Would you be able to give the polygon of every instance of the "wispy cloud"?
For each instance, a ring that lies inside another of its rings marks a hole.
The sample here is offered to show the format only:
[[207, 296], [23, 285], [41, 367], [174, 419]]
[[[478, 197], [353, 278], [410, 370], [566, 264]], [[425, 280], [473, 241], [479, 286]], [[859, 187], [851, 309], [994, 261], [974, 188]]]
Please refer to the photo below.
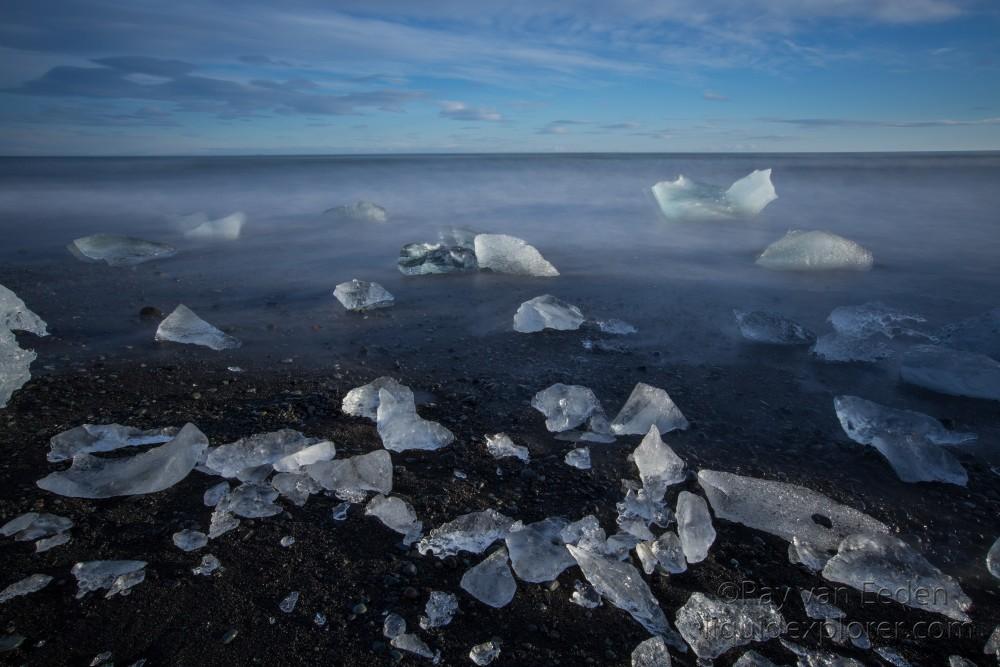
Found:
[[710, 90], [705, 90], [702, 95], [703, 99], [710, 101], [728, 101], [729, 98], [726, 96], [717, 92]]
[[1000, 125], [1000, 117], [976, 119], [942, 119], [920, 120], [884, 120], [862, 119], [832, 118], [762, 118], [765, 122], [795, 125], [801, 127], [823, 128], [828, 127], [861, 127], [906, 128], [945, 127]]
[[453, 120], [470, 121], [481, 121], [498, 122], [503, 120], [502, 114], [490, 109], [472, 107], [461, 101], [441, 101], [442, 108], [439, 115]]

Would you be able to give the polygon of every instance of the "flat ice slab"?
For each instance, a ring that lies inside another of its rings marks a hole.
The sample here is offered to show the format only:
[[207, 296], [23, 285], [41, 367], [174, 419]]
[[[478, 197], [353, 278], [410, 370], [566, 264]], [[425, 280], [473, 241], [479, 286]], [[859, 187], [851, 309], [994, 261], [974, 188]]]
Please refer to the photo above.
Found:
[[951, 395], [1000, 401], [1000, 362], [981, 354], [966, 352], [930, 345], [919, 345], [911, 348], [903, 355], [900, 373], [903, 381], [939, 393]]
[[636, 384], [625, 404], [611, 423], [611, 431], [617, 435], [635, 434], [640, 435], [646, 434], [652, 425], [656, 425], [662, 434], [675, 430], [683, 430], [688, 428], [689, 422], [665, 390], [641, 382]]
[[852, 240], [824, 231], [791, 230], [783, 237], [766, 248], [757, 259], [756, 263], [764, 268], [776, 270], [801, 271], [828, 270], [851, 270], [866, 271], [872, 268], [874, 261], [873, 253]]
[[132, 237], [109, 234], [98, 234], [75, 239], [68, 247], [69, 251], [81, 261], [104, 262], [110, 266], [131, 266], [150, 261], [172, 257], [178, 252], [174, 247], [164, 243], [154, 242]]
[[347, 310], [358, 312], [389, 307], [395, 304], [395, 297], [378, 283], [354, 279], [337, 285], [333, 293], [335, 297]]
[[165, 443], [176, 437], [179, 429], [172, 427], [145, 430], [133, 427], [116, 424], [84, 424], [53, 436], [50, 440], [50, 450], [46, 458], [51, 462], [55, 462], [72, 459], [76, 454], [114, 451], [121, 448]]
[[771, 169], [755, 170], [748, 175], [736, 181], [728, 188], [697, 182], [680, 175], [673, 181], [662, 181], [652, 186], [652, 192], [663, 215], [669, 220], [695, 220], [702, 221], [755, 216], [778, 197], [771, 181]]
[[165, 341], [204, 346], [217, 351], [241, 347], [242, 343], [237, 339], [228, 335], [199, 317], [185, 305], [179, 304], [175, 310], [162, 321], [157, 329], [155, 336], [155, 341]]
[[521, 304], [515, 314], [513, 320], [513, 327], [515, 331], [522, 333], [532, 333], [539, 332], [545, 329], [564, 330], [578, 330], [585, 320], [582, 311], [577, 307], [553, 296], [545, 294], [531, 299]]

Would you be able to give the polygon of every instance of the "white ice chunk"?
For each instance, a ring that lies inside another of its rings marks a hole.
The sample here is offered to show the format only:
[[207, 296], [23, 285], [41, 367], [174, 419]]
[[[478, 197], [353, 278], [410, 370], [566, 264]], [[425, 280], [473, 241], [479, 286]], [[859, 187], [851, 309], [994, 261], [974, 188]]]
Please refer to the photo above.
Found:
[[718, 186], [696, 182], [680, 175], [673, 181], [662, 181], [652, 186], [652, 191], [662, 213], [669, 220], [716, 220], [737, 217], [753, 217], [778, 197], [771, 181], [771, 169], [755, 170], [748, 175], [736, 181], [727, 189]]
[[475, 271], [479, 268], [475, 252], [472, 248], [467, 247], [428, 243], [410, 243], [401, 248], [397, 265], [400, 272], [409, 276]]
[[208, 537], [205, 533], [194, 530], [187, 529], [173, 533], [172, 540], [175, 546], [186, 552], [194, 551], [202, 548], [208, 544]]
[[514, 572], [521, 580], [532, 583], [540, 583], [552, 581], [562, 572], [575, 564], [560, 536], [567, 525], [566, 520], [559, 518], [548, 518], [541, 521], [512, 529], [506, 537], [506, 544]]
[[72, 567], [71, 572], [77, 580], [78, 588], [76, 599], [81, 598], [91, 592], [103, 589], [108, 589], [107, 598], [117, 594], [125, 594], [129, 588], [143, 581], [145, 569], [147, 563], [143, 561], [127, 560], [94, 561], [78, 562]]
[[803, 565], [806, 569], [815, 574], [821, 571], [832, 554], [816, 547], [795, 536], [790, 542], [788, 548], [788, 555], [790, 563]]
[[496, 459], [506, 458], [510, 457], [517, 458], [524, 462], [528, 462], [530, 457], [528, 448], [524, 446], [515, 445], [510, 437], [505, 433], [497, 433], [497, 434], [485, 436], [487, 449], [492, 456]]
[[499, 234], [479, 234], [474, 239], [475, 255], [480, 269], [488, 269], [498, 273], [502, 273], [546, 277], [558, 276], [560, 274], [553, 265], [544, 258], [538, 250], [521, 239], [511, 236]]
[[155, 337], [155, 341], [163, 341], [204, 346], [216, 351], [228, 349], [239, 348], [242, 344], [239, 340], [225, 333], [199, 317], [185, 305], [181, 304], [158, 325]]
[[68, 250], [81, 261], [104, 262], [110, 266], [131, 266], [157, 259], [164, 259], [174, 256], [177, 252], [174, 247], [164, 243], [153, 242], [131, 237], [109, 234], [98, 234], [76, 239], [68, 246]]
[[546, 416], [546, 428], [551, 432], [563, 432], [577, 427], [587, 422], [589, 430], [600, 433], [608, 433], [607, 420], [603, 409], [595, 394], [587, 387], [557, 383], [537, 393], [531, 401], [531, 406]]
[[213, 220], [207, 220], [195, 227], [184, 232], [186, 238], [198, 240], [235, 240], [239, 239], [247, 217], [243, 212], [235, 212], [224, 217]]
[[866, 593], [877, 592], [880, 598], [888, 597], [903, 604], [927, 611], [936, 612], [958, 621], [966, 622], [970, 620], [966, 612], [971, 608], [972, 601], [962, 590], [957, 580], [939, 570], [903, 541], [890, 535], [865, 535], [858, 534], [848, 536], [841, 542], [837, 554], [831, 558], [821, 573], [827, 580], [848, 585]]
[[766, 248], [757, 259], [756, 263], [765, 268], [775, 270], [855, 270], [866, 271], [872, 268], [874, 261], [872, 252], [852, 240], [824, 231], [813, 231], [791, 230], [783, 237]]
[[618, 435], [634, 434], [639, 435], [647, 434], [651, 426], [655, 425], [661, 433], [687, 429], [690, 424], [665, 390], [641, 382], [636, 384], [625, 404], [611, 423], [611, 431]]
[[209, 443], [205, 435], [192, 424], [186, 424], [172, 441], [134, 456], [112, 459], [105, 459], [86, 454], [75, 455], [71, 467], [67, 470], [52, 473], [36, 482], [40, 488], [64, 496], [86, 498], [103, 498], [154, 493], [168, 488], [184, 479], [198, 463]]
[[333, 491], [342, 500], [360, 501], [369, 490], [387, 495], [391, 492], [393, 480], [393, 467], [389, 452], [385, 450], [376, 450], [366, 454], [338, 460], [319, 462], [302, 467], [304, 471], [325, 489]]
[[397, 400], [407, 402], [414, 400], [413, 391], [393, 378], [386, 376], [382, 376], [367, 384], [350, 390], [345, 396], [342, 402], [342, 410], [345, 414], [367, 418], [373, 421], [377, 420], [377, 411], [379, 404], [379, 392], [383, 389], [390, 392]]
[[562, 530], [560, 536], [565, 544], [570, 544], [589, 551], [602, 554], [606, 553], [606, 534], [596, 517], [592, 515], [588, 515], [570, 524]]
[[447, 626], [451, 622], [458, 610], [458, 601], [455, 595], [440, 591], [432, 591], [425, 606], [425, 615], [419, 619], [420, 627], [426, 630]]
[[1000, 362], [981, 354], [959, 351], [931, 345], [920, 345], [909, 348], [902, 358], [901, 377], [904, 382], [925, 388], [943, 394], [991, 400], [1000, 400]]
[[418, 551], [423, 555], [432, 553], [439, 558], [455, 555], [460, 551], [466, 551], [477, 554], [482, 552], [497, 540], [505, 539], [515, 521], [491, 508], [482, 511], [465, 514], [434, 529], [418, 543]]
[[121, 448], [168, 442], [176, 436], [178, 429], [173, 427], [146, 430], [117, 424], [85, 424], [60, 433], [50, 438], [50, 452], [46, 455], [50, 463], [72, 459], [76, 454], [114, 451]]
[[[300, 453], [318, 443], [317, 439], [304, 436], [301, 432], [290, 429], [282, 429], [277, 431], [252, 435], [211, 449], [206, 457], [205, 466], [226, 478], [237, 477], [242, 471], [263, 466], [270, 466]], [[294, 459], [288, 459], [288, 465], [294, 465]]]
[[779, 667], [778, 665], [755, 651], [751, 650], [747, 650], [733, 665], [733, 667]]
[[54, 578], [44, 574], [34, 574], [9, 585], [0, 592], [0, 603], [4, 603], [14, 598], [30, 594], [38, 591], [46, 587]]
[[713, 660], [732, 648], [755, 642], [766, 641], [780, 636], [785, 631], [786, 623], [781, 613], [771, 604], [763, 600], [742, 599], [729, 602], [712, 599], [699, 592], [694, 592], [676, 614], [677, 629], [700, 659]]
[[408, 399], [400, 399], [392, 392], [382, 388], [379, 392], [379, 403], [376, 415], [377, 429], [383, 445], [388, 450], [399, 452], [410, 450], [436, 450], [451, 444], [454, 440], [453, 433], [438, 423], [421, 418], [417, 415], [415, 403], [412, 397]]
[[662, 500], [668, 487], [681, 482], [686, 478], [685, 463], [661, 438], [661, 433], [655, 423], [650, 425], [647, 433], [632, 454], [632, 459], [637, 466], [644, 490], [651, 500], [658, 501]]
[[513, 318], [513, 327], [515, 331], [522, 333], [532, 333], [539, 332], [545, 329], [562, 330], [578, 330], [583, 323], [585, 319], [581, 310], [576, 306], [568, 303], [551, 295], [545, 294], [521, 303]]
[[570, 466], [578, 469], [585, 470], [591, 469], [591, 462], [590, 451], [588, 447], [581, 447], [569, 451], [564, 458], [565, 463]]
[[409, 545], [421, 537], [423, 527], [422, 522], [418, 520], [412, 505], [397, 497], [386, 497], [377, 493], [369, 502], [365, 510], [365, 514], [377, 517], [381, 522], [392, 530], [403, 535], [403, 544]]
[[687, 567], [683, 549], [679, 537], [674, 533], [669, 531], [662, 534], [659, 538], [642, 542], [636, 545], [636, 552], [646, 574], [651, 574], [658, 569], [668, 574], [677, 574], [686, 571]]
[[221, 499], [229, 492], [230, 488], [229, 483], [224, 481], [214, 485], [205, 491], [203, 495], [203, 502], [206, 507], [216, 507]]
[[[804, 487], [788, 483], [741, 476], [719, 471], [701, 470], [697, 476], [717, 518], [733, 521], [777, 536], [789, 541], [796, 537], [815, 548], [828, 551], [836, 550], [843, 538], [854, 533], [873, 534], [886, 534], [890, 529], [878, 520], [850, 507], [836, 503], [828, 497]], [[816, 518], [824, 519], [821, 524]]]
[[273, 463], [274, 470], [278, 472], [298, 472], [302, 466], [322, 461], [329, 461], [336, 457], [336, 449], [334, 443], [324, 440], [315, 444], [307, 446], [297, 451], [284, 456]]
[[670, 625], [657, 600], [640, 574], [632, 565], [607, 558], [576, 546], [570, 545], [566, 547], [579, 565], [584, 576], [599, 594], [615, 606], [627, 612], [651, 634], [663, 636], [666, 641], [680, 650], [686, 650], [680, 638]]
[[654, 636], [638, 644], [631, 654], [631, 667], [671, 667], [671, 660], [666, 643], [662, 637]]
[[333, 293], [336, 298], [346, 310], [360, 312], [393, 306], [395, 302], [394, 296], [378, 283], [354, 279], [337, 285]]
[[816, 339], [815, 334], [798, 323], [779, 314], [766, 311], [743, 311], [735, 308], [733, 312], [742, 336], [746, 340], [758, 343], [776, 345], [805, 345], [812, 344]]
[[60, 533], [50, 537], [41, 539], [35, 542], [35, 553], [42, 553], [54, 548], [70, 542], [72, 538], [69, 533]]
[[678, 497], [676, 513], [678, 525], [678, 534], [687, 563], [697, 563], [705, 559], [716, 536], [716, 532], [713, 527], [710, 513], [704, 499], [686, 491], [681, 491]]
[[358, 222], [368, 222], [383, 223], [388, 221], [388, 215], [386, 209], [379, 205], [369, 201], [360, 200], [353, 203], [341, 205], [324, 211], [324, 215], [340, 220]]
[[490, 664], [499, 656], [501, 651], [500, 646], [496, 641], [492, 640], [473, 646], [470, 651], [469, 656], [470, 660], [476, 665], [481, 667]]
[[463, 576], [460, 583], [462, 589], [483, 603], [495, 608], [501, 608], [510, 603], [516, 592], [516, 583], [508, 564], [508, 554], [505, 548], [499, 548], [477, 565], [469, 569]]

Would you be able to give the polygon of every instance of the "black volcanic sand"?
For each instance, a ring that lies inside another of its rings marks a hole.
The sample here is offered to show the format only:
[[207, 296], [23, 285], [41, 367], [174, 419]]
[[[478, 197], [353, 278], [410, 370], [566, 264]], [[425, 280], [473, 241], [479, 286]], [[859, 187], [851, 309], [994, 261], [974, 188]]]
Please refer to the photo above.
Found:
[[[874, 450], [847, 441], [832, 410], [832, 390], [803, 391], [803, 379], [768, 362], [769, 351], [753, 352], [745, 363], [724, 367], [676, 365], [654, 353], [591, 353], [581, 349], [579, 332], [529, 335], [507, 334], [478, 338], [474, 347], [429, 342], [405, 358], [357, 340], [341, 364], [319, 368], [262, 356], [243, 373], [229, 372], [235, 356], [187, 346], [151, 344], [104, 358], [67, 354], [65, 340], [18, 338], [39, 352], [32, 379], [0, 413], [0, 518], [6, 520], [27, 511], [46, 511], [73, 518], [72, 542], [37, 556], [31, 544], [1, 541], [3, 586], [37, 572], [56, 578], [40, 592], [0, 605], [3, 632], [27, 637], [20, 649], [0, 655], [3, 664], [84, 665], [107, 650], [119, 666], [146, 658], [146, 665], [415, 665], [429, 662], [391, 650], [381, 633], [384, 612], [397, 612], [451, 665], [469, 664], [468, 649], [495, 636], [503, 643], [498, 665], [628, 665], [631, 650], [648, 635], [626, 613], [608, 604], [589, 611], [568, 601], [580, 570], [572, 567], [550, 585], [519, 584], [514, 602], [502, 609], [488, 608], [459, 589], [459, 579], [481, 556], [465, 555], [442, 560], [400, 547], [398, 536], [355, 506], [343, 523], [330, 518], [337, 499], [320, 495], [273, 518], [249, 520], [197, 552], [184, 553], [172, 545], [171, 534], [187, 527], [206, 531], [210, 513], [201, 495], [219, 479], [196, 472], [160, 494], [95, 501], [62, 498], [39, 490], [34, 481], [64, 464], [46, 463], [50, 436], [79, 424], [119, 422], [147, 428], [193, 422], [217, 445], [254, 433], [291, 428], [335, 441], [339, 457], [368, 452], [381, 446], [373, 424], [339, 412], [345, 391], [388, 373], [417, 390], [421, 414], [454, 430], [457, 442], [441, 451], [395, 454], [394, 493], [411, 502], [428, 530], [463, 513], [491, 507], [526, 522], [559, 515], [572, 520], [593, 512], [612, 533], [623, 480], [638, 478], [627, 456], [640, 440], [636, 435], [592, 447], [593, 470], [575, 470], [561, 460], [573, 445], [555, 440], [528, 403], [535, 392], [557, 381], [590, 386], [612, 417], [638, 380], [667, 389], [693, 424], [665, 438], [692, 470], [711, 468], [803, 484], [885, 521], [945, 571], [959, 578], [974, 602], [973, 623], [955, 628], [944, 617], [838, 590], [836, 600], [852, 621], [893, 623], [895, 637], [872, 642], [894, 647], [915, 664], [942, 665], [952, 653], [983, 662], [982, 647], [1000, 618], [997, 583], [984, 568], [984, 555], [1000, 531], [998, 478], [987, 465], [956, 451], [971, 475], [968, 488], [937, 484], [903, 484]], [[772, 596], [804, 645], [816, 646], [821, 635], [803, 611], [796, 589], [830, 590], [824, 580], [788, 563], [785, 541], [717, 519], [718, 536], [708, 558], [679, 576], [647, 578], [670, 620], [693, 591], [722, 596], [733, 589]], [[125, 597], [75, 599], [74, 562], [98, 559], [148, 560], [146, 580]], [[997, 428], [996, 405], [911, 392], [910, 398], [958, 428], [984, 431]], [[461, 608], [451, 625], [428, 633], [416, 623], [430, 590], [456, 592]], [[490, 458], [482, 435], [504, 430], [531, 450], [531, 464]], [[205, 552], [217, 555], [225, 569], [209, 578], [190, 573]], [[752, 647], [782, 665], [795, 662], [776, 640]], [[825, 380], [834, 387], [865, 369], [829, 367]], [[278, 603], [292, 590], [302, 595], [293, 614], [281, 613]], [[875, 654], [837, 648], [842, 653], [878, 665]], [[925, 628], [951, 632], [947, 639], [924, 639]], [[695, 665], [694, 654], [672, 653], [678, 665]], [[746, 649], [735, 649], [716, 661], [728, 666]], [[696, 482], [671, 488], [670, 504], [683, 487], [698, 493]], [[316, 611], [329, 618], [326, 628], [312, 623]], [[284, 535], [296, 538], [289, 549], [278, 545]]]

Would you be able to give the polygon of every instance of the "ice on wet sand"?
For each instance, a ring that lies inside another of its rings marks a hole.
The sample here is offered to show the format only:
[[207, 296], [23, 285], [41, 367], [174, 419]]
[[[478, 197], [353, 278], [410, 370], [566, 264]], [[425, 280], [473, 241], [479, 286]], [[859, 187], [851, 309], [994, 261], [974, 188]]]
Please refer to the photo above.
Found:
[[97, 234], [76, 239], [68, 246], [69, 252], [82, 261], [98, 262], [102, 261], [111, 266], [131, 266], [157, 259], [164, 259], [174, 256], [177, 252], [175, 248], [167, 244], [149, 241], [132, 237], [109, 234]]
[[678, 497], [676, 513], [678, 525], [678, 535], [687, 563], [696, 563], [705, 559], [716, 536], [716, 532], [713, 527], [710, 513], [704, 499], [686, 491], [681, 491]]
[[424, 419], [418, 416], [413, 398], [399, 398], [389, 390], [381, 389], [379, 393], [379, 403], [376, 414], [377, 429], [383, 445], [388, 450], [399, 452], [410, 450], [437, 450], [450, 444], [455, 440], [452, 432], [438, 423]]
[[561, 538], [561, 532], [568, 525], [564, 519], [549, 518], [541, 521], [513, 528], [506, 537], [506, 544], [513, 569], [519, 579], [532, 583], [541, 583], [554, 580], [566, 569], [574, 565], [575, 561], [567, 550]]
[[263, 466], [269, 466], [284, 460], [283, 470], [292, 467], [294, 459], [287, 458], [301, 453], [318, 443], [317, 439], [304, 436], [301, 432], [290, 429], [282, 429], [274, 432], [255, 434], [221, 445], [210, 450], [205, 460], [205, 466], [222, 476], [228, 478], [240, 476], [243, 471]]
[[516, 592], [516, 584], [508, 563], [508, 554], [505, 548], [499, 548], [481, 562], [467, 571], [460, 580], [460, 587], [481, 602], [495, 608], [501, 608], [510, 603]]
[[806, 271], [811, 270], [856, 270], [865, 271], [872, 268], [874, 261], [873, 254], [867, 249], [853, 241], [829, 232], [793, 230], [766, 248], [757, 259], [756, 263], [765, 268], [776, 270]]
[[348, 415], [368, 418], [373, 421], [377, 421], [377, 412], [379, 404], [379, 394], [381, 390], [385, 390], [392, 394], [398, 401], [407, 402], [414, 402], [413, 392], [406, 386], [391, 377], [381, 376], [367, 384], [350, 390], [345, 396], [342, 402], [342, 411]]
[[986, 562], [987, 569], [995, 578], [1000, 579], [1000, 538], [997, 539], [987, 553]]
[[191, 424], [187, 424], [180, 430], [175, 438], [167, 443], [131, 457], [105, 459], [86, 454], [76, 455], [69, 470], [52, 473], [36, 482], [40, 488], [64, 496], [84, 498], [102, 498], [153, 493], [170, 487], [184, 479], [200, 460], [208, 445], [208, 441], [204, 434]]
[[480, 667], [488, 665], [500, 655], [500, 645], [495, 641], [491, 640], [481, 644], [477, 644], [471, 648], [469, 655], [470, 660], [475, 664]]
[[220, 569], [222, 567], [218, 558], [211, 554], [206, 554], [201, 560], [198, 566], [192, 569], [192, 573], [199, 576], [209, 576]]
[[522, 333], [536, 333], [545, 329], [562, 330], [578, 330], [583, 323], [585, 319], [581, 310], [577, 307], [553, 296], [546, 294], [531, 299], [521, 304], [515, 314], [513, 320], [513, 327], [515, 331]]
[[187, 529], [173, 533], [172, 540], [175, 546], [182, 550], [187, 552], [197, 550], [204, 547], [208, 544], [208, 536], [204, 533], [194, 530]]
[[654, 501], [662, 500], [667, 488], [671, 485], [680, 483], [686, 478], [685, 463], [662, 439], [660, 431], [655, 424], [651, 424], [644, 438], [632, 453], [632, 458], [639, 471], [639, 476], [647, 495]]
[[67, 532], [74, 524], [71, 519], [53, 514], [45, 513], [30, 512], [18, 516], [4, 524], [0, 529], [0, 535], [7, 536], [14, 536], [15, 541], [32, 541], [57, 535]]
[[109, 590], [105, 597], [111, 597], [116, 594], [126, 594], [131, 587], [143, 581], [147, 563], [143, 561], [129, 560], [101, 560], [97, 561], [78, 562], [72, 567], [71, 572], [77, 580], [78, 588], [76, 596], [79, 599], [91, 592], [103, 589]]
[[492, 456], [497, 459], [513, 457], [518, 459], [524, 462], [528, 462], [530, 457], [527, 447], [515, 445], [510, 437], [505, 433], [497, 433], [497, 434], [485, 436], [487, 449]]
[[652, 192], [664, 217], [669, 220], [714, 220], [738, 217], [753, 217], [778, 197], [771, 181], [771, 169], [755, 170], [748, 175], [736, 181], [728, 188], [697, 182], [680, 175], [673, 181], [662, 181], [652, 186]]
[[203, 346], [218, 351], [240, 347], [242, 343], [237, 339], [223, 332], [199, 317], [185, 305], [179, 304], [175, 310], [162, 321], [156, 331], [155, 340]]
[[365, 509], [365, 514], [377, 517], [382, 523], [394, 531], [403, 535], [403, 544], [410, 545], [421, 536], [423, 527], [422, 522], [418, 520], [412, 505], [397, 497], [387, 497], [377, 493], [369, 502]]
[[700, 659], [713, 660], [732, 648], [754, 642], [766, 641], [777, 637], [784, 633], [786, 624], [782, 614], [771, 604], [763, 600], [742, 599], [730, 602], [712, 599], [699, 592], [692, 594], [686, 603], [678, 610], [676, 620], [678, 630]]
[[661, 433], [688, 428], [689, 423], [680, 410], [665, 390], [640, 382], [634, 388], [624, 405], [611, 423], [611, 431], [618, 435], [634, 434], [639, 435], [647, 434], [651, 426], [655, 425]]
[[76, 454], [114, 451], [121, 448], [166, 443], [176, 436], [178, 429], [173, 427], [144, 430], [138, 428], [116, 424], [85, 424], [60, 433], [50, 438], [50, 451], [46, 458], [51, 462], [55, 462], [72, 459]]
[[397, 265], [400, 272], [408, 276], [474, 271], [479, 268], [474, 250], [466, 247], [427, 243], [410, 243], [401, 248]]
[[577, 427], [586, 423], [589, 430], [601, 433], [609, 433], [606, 416], [602, 407], [595, 394], [587, 387], [557, 383], [537, 393], [531, 401], [531, 406], [546, 416], [546, 428], [551, 432], [563, 432]]
[[911, 348], [903, 355], [900, 372], [902, 381], [943, 394], [1000, 401], [1000, 362], [981, 354], [966, 352], [930, 345], [919, 345]]
[[392, 294], [378, 283], [353, 279], [346, 282], [338, 284], [333, 293], [336, 298], [347, 310], [359, 312], [388, 307], [394, 305], [395, 300]]
[[560, 274], [553, 265], [545, 259], [535, 247], [516, 237], [499, 234], [478, 234], [474, 241], [475, 255], [480, 269], [488, 269], [498, 273], [502, 273], [546, 277], [558, 276]]
[[46, 587], [54, 578], [44, 574], [34, 574], [9, 585], [0, 592], [0, 603], [4, 603], [14, 598], [30, 594], [38, 591]]
[[383, 223], [388, 220], [388, 215], [386, 209], [375, 203], [363, 200], [360, 200], [350, 204], [346, 204], [331, 208], [324, 211], [324, 215], [340, 220], [359, 222], [370, 222]]
[[743, 338], [756, 343], [776, 345], [807, 345], [815, 342], [816, 337], [814, 333], [796, 322], [776, 313], [764, 311], [743, 311], [738, 309], [733, 311], [739, 329]]
[[465, 514], [434, 529], [418, 543], [418, 551], [423, 555], [431, 553], [440, 558], [454, 555], [461, 551], [467, 551], [473, 553], [481, 553], [498, 540], [504, 539], [514, 524], [514, 520], [492, 509]]
[[12, 291], [0, 284], [0, 329], [23, 331], [42, 337], [49, 335], [47, 329], [47, 325], [39, 316], [29, 309], [23, 301]]

